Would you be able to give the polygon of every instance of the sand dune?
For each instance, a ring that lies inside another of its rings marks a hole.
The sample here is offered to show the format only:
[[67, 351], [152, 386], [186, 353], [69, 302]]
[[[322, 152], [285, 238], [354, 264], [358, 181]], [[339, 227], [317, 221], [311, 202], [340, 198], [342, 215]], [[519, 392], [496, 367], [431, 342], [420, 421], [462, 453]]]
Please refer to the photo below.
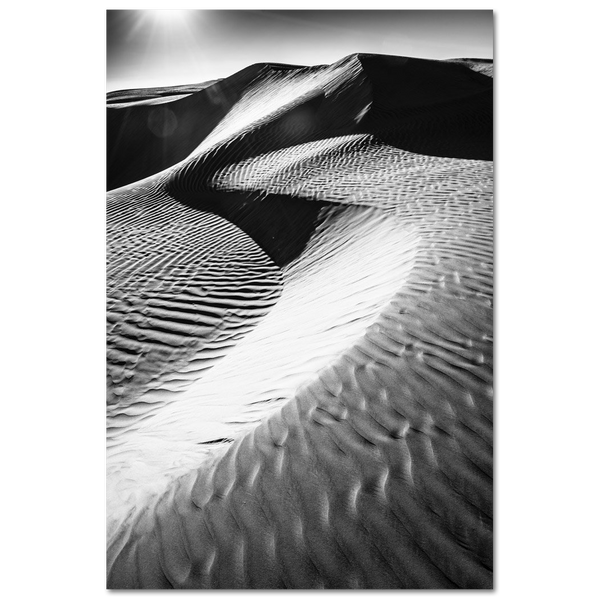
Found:
[[376, 55], [351, 55], [331, 65], [308, 67], [269, 64], [253, 65], [229, 78], [196, 86], [113, 92], [108, 99], [108, 421], [107, 434], [108, 588], [492, 588], [493, 251], [492, 63], [475, 59], [435, 61]]

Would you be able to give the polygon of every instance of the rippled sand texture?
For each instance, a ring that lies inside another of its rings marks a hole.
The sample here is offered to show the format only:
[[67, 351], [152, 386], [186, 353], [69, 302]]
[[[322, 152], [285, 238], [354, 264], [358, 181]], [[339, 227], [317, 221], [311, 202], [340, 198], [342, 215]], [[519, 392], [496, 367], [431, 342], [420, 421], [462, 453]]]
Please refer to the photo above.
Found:
[[492, 459], [493, 239], [492, 62], [475, 60], [431, 61], [376, 55], [351, 55], [330, 66], [253, 65], [229, 78], [196, 86], [111, 93], [108, 105], [108, 413], [107, 436], [108, 588], [492, 588]]

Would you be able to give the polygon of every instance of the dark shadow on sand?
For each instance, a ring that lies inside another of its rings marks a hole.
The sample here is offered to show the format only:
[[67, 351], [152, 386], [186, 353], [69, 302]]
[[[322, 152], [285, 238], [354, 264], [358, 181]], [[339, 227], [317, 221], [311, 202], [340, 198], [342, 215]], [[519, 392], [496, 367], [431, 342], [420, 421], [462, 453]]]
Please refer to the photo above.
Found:
[[212, 212], [226, 219], [238, 227], [253, 239], [262, 250], [281, 268], [287, 265], [302, 253], [320, 220], [319, 216], [323, 208], [331, 206], [329, 202], [312, 201], [288, 195], [268, 194], [261, 192], [216, 192], [204, 191], [199, 193], [179, 191], [171, 194], [179, 201], [192, 208]]
[[[151, 105], [135, 105], [119, 108], [107, 106], [107, 189], [112, 190], [147, 177], [163, 170], [186, 158], [218, 124], [238, 100], [244, 89], [261, 71], [261, 65], [252, 65], [233, 75], [186, 97], [165, 104]], [[168, 88], [161, 90], [161, 98], [174, 94]], [[141, 89], [139, 99], [145, 98], [148, 94]], [[132, 101], [132, 92], [123, 96]], [[174, 89], [178, 94], [180, 86]]]
[[372, 88], [373, 103], [369, 111], [359, 125], [357, 132], [371, 134], [390, 145], [411, 152], [442, 157], [487, 160], [493, 160], [493, 80], [458, 63], [379, 55], [358, 55]]

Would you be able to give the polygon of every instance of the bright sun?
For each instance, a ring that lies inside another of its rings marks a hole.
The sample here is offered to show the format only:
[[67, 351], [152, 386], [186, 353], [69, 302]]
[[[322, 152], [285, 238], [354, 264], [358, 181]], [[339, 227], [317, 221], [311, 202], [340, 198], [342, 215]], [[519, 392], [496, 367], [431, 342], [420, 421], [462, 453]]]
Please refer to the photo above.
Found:
[[149, 10], [147, 11], [154, 21], [161, 24], [173, 24], [184, 21], [188, 10], [182, 9], [173, 10], [169, 9], [157, 9], [155, 10]]

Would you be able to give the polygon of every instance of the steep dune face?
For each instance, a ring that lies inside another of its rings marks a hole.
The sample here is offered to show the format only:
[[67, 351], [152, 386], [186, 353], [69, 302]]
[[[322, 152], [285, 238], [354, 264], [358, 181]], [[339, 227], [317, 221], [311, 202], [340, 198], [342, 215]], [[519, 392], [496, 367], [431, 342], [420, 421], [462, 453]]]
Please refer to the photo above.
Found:
[[373, 102], [371, 108], [360, 125], [360, 131], [373, 134], [379, 139], [390, 145], [409, 151], [436, 156], [492, 160], [492, 82], [490, 78], [456, 64], [424, 60], [366, 55], [359, 58], [372, 86]]
[[121, 93], [112, 92], [107, 105], [107, 186], [109, 190], [132, 183], [163, 170], [188, 156], [215, 127], [237, 101], [241, 92], [260, 72], [260, 67], [254, 65], [226, 79], [207, 86], [183, 86], [173, 89], [155, 89], [138, 93], [134, 90]]
[[[113, 95], [109, 108], [108, 183], [132, 182], [108, 193], [108, 227], [108, 586], [112, 588], [490, 588], [492, 584], [492, 496], [493, 198], [491, 65], [474, 59], [447, 62], [355, 54], [326, 67], [256, 65], [211, 86]], [[150, 119], [151, 111], [166, 106], [175, 118]]]

